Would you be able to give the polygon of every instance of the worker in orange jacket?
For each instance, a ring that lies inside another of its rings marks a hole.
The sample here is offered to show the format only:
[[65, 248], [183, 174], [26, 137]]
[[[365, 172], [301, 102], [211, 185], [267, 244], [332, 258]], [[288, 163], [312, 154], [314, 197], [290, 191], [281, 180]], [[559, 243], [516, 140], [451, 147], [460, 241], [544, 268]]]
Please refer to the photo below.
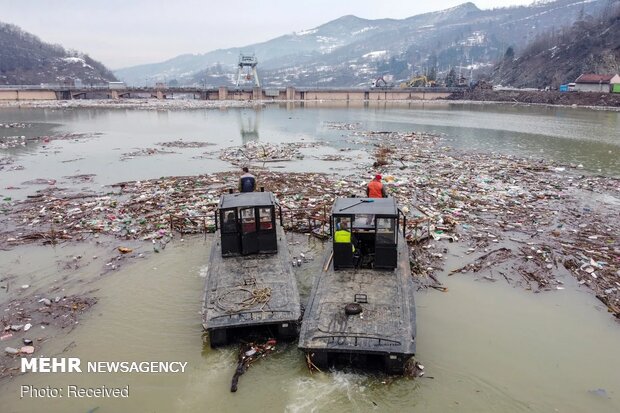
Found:
[[381, 182], [382, 178], [381, 174], [377, 174], [373, 180], [367, 185], [366, 193], [368, 198], [387, 198], [385, 187]]

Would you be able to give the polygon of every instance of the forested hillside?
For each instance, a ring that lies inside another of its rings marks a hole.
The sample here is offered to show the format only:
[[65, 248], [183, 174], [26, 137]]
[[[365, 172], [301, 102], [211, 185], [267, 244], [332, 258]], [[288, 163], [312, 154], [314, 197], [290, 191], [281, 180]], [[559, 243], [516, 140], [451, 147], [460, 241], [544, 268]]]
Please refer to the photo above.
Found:
[[88, 55], [73, 51], [66, 51], [62, 46], [49, 44], [42, 41], [37, 37], [24, 31], [16, 26], [0, 22], [0, 84], [28, 84], [53, 83], [71, 83], [78, 79], [87, 84], [96, 84], [116, 80], [115, 76], [102, 64], [89, 57]]
[[582, 73], [592, 73], [607, 74], [620, 73], [620, 2], [611, 3], [598, 17], [584, 15], [570, 27], [560, 30], [547, 32], [539, 36], [519, 54], [508, 48], [503, 60], [496, 67], [490, 79], [496, 84], [508, 85], [516, 87], [557, 87], [561, 84], [572, 82]]

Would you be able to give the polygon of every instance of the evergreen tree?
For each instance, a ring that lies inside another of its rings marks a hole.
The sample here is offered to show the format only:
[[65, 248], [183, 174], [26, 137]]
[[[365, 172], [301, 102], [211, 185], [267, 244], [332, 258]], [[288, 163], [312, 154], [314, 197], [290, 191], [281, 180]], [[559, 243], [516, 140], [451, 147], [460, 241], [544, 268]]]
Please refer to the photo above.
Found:
[[437, 78], [437, 73], [436, 68], [434, 65], [430, 70], [427, 76], [427, 79], [430, 81], [435, 81]]
[[512, 46], [511, 46], [507, 48], [505, 53], [504, 56], [504, 60], [514, 60], [514, 50]]
[[454, 68], [451, 68], [447, 75], [446, 74], [445, 83], [447, 87], [453, 87], [458, 85], [458, 83], [456, 73]]

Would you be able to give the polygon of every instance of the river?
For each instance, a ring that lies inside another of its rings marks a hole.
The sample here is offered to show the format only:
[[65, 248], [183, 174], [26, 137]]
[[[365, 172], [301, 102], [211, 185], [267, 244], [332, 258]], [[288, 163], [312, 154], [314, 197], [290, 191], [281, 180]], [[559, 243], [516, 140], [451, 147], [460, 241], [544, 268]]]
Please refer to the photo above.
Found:
[[[135, 246], [147, 256], [122, 266], [120, 270], [101, 277], [101, 260], [91, 258], [97, 249], [94, 241], [80, 245], [26, 246], [0, 252], [0, 272], [17, 274], [16, 285], [28, 283], [39, 289], [54, 282], [61, 272], [88, 282], [72, 288], [93, 290], [99, 301], [70, 334], [61, 333], [44, 345], [44, 354], [80, 358], [84, 361], [122, 360], [133, 361], [167, 360], [188, 362], [186, 372], [177, 374], [100, 373], [64, 374], [28, 373], [0, 385], [3, 412], [30, 412], [44, 409], [50, 412], [83, 411], [113, 412], [136, 411], [235, 412], [239, 411], [338, 412], [358, 411], [493, 412], [620, 412], [620, 360], [616, 355], [620, 340], [620, 327], [588, 290], [577, 285], [572, 278], [563, 279], [566, 289], [537, 294], [465, 275], [446, 277], [448, 270], [459, 266], [464, 256], [454, 252], [440, 277], [449, 290], [446, 294], [432, 290], [417, 292], [418, 336], [417, 358], [425, 367], [425, 377], [396, 379], [348, 372], [309, 373], [302, 355], [292, 343], [251, 367], [241, 379], [238, 393], [228, 392], [236, 361], [236, 349], [211, 350], [205, 343], [200, 323], [200, 302], [211, 237], [175, 237], [166, 250], [154, 255], [147, 244]], [[585, 170], [611, 175], [620, 175], [620, 113], [567, 108], [432, 104], [358, 107], [335, 106], [297, 107], [268, 106], [258, 109], [200, 110], [182, 111], [12, 109], [0, 110], [0, 122], [30, 122], [30, 128], [0, 130], [0, 134], [101, 133], [85, 140], [60, 140], [2, 151], [14, 157], [24, 170], [0, 171], [3, 188], [13, 184], [23, 189], [2, 190], [2, 196], [21, 197], [39, 187], [20, 184], [34, 178], [55, 179], [68, 186], [76, 185], [62, 177], [78, 174], [96, 174], [94, 182], [78, 185], [88, 190], [124, 180], [235, 170], [221, 160], [196, 157], [205, 152], [255, 139], [261, 142], [315, 142], [323, 144], [306, 150], [305, 160], [282, 164], [282, 170], [338, 172], [338, 165], [312, 156], [337, 152], [346, 131], [328, 128], [326, 122], [352, 123], [369, 130], [422, 130], [443, 133], [449, 144], [461, 149], [488, 150], [582, 165]], [[20, 386], [71, 386], [130, 386], [129, 399], [19, 398]], [[314, 272], [321, 266], [322, 242], [300, 235], [289, 235], [294, 255], [303, 252], [314, 259], [296, 270], [303, 302], [307, 297]], [[174, 149], [175, 153], [121, 160], [121, 154], [177, 139], [214, 142], [214, 147]], [[80, 254], [88, 264], [71, 271], [62, 268], [61, 261]], [[361, 146], [354, 151], [360, 163], [368, 158]]]

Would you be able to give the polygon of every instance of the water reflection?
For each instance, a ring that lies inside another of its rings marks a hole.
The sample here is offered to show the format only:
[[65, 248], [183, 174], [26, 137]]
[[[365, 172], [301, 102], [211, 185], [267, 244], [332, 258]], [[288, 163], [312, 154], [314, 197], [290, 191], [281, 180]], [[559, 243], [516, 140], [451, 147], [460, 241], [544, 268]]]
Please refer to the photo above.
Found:
[[243, 146], [249, 142], [259, 142], [259, 122], [258, 109], [255, 110], [238, 110], [238, 120], [242, 142]]

